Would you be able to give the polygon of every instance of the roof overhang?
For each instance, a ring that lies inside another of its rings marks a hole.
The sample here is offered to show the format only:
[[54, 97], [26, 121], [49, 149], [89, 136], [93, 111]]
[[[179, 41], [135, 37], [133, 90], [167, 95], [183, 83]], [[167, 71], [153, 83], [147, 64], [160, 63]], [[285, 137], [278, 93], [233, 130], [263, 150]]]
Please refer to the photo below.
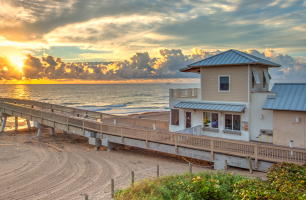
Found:
[[220, 103], [202, 102], [186, 102], [182, 101], [174, 106], [174, 108], [180, 108], [193, 109], [197, 109], [210, 111], [229, 112], [235, 112], [239, 113], [243, 112], [246, 107], [246, 105], [244, 104], [238, 104]]

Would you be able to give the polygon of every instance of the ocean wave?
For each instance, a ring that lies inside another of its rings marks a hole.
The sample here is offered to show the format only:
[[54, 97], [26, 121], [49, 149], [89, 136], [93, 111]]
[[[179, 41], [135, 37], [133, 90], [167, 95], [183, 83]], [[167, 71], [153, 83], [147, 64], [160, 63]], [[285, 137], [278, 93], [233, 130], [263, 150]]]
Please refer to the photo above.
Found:
[[108, 105], [108, 107], [126, 107], [126, 104], [118, 104], [116, 105]]
[[90, 105], [81, 105], [76, 107], [81, 108], [83, 108], [92, 107], [90, 108], [95, 107], [104, 107], [106, 106], [102, 106]]
[[96, 112], [100, 111], [104, 111], [111, 110], [111, 108], [105, 107], [96, 107], [98, 106], [91, 107], [87, 106], [83, 106], [82, 109], [92, 111], [96, 111]]
[[81, 103], [79, 103], [61, 103], [61, 105], [77, 105]]

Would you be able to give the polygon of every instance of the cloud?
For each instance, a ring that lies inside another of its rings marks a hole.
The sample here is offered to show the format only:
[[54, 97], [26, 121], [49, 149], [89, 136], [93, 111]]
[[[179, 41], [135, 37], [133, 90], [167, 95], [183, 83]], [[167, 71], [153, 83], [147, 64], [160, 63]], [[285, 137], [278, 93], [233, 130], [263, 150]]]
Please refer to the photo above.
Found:
[[19, 70], [18, 66], [12, 62], [9, 58], [9, 57], [4, 56], [0, 56], [0, 80], [20, 79], [22, 78], [22, 74]]
[[[301, 1], [287, 1], [283, 0], [267, 1], [220, 0], [170, 1], [159, 0], [147, 1], [134, 0], [130, 1], [82, 0], [58, 0], [54, 1], [42, 0], [16, 0], [12, 1], [0, 1], [0, 45], [13, 45], [22, 48], [48, 48], [58, 46], [70, 46], [95, 50], [112, 52], [106, 55], [99, 54], [94, 57], [102, 60], [117, 59], [127, 59], [133, 52], [157, 52], [159, 48], [180, 49], [184, 52], [194, 47], [203, 48], [205, 43], [205, 48], [210, 50], [218, 48], [224, 50], [231, 48], [244, 49], [251, 47], [258, 49], [268, 46], [283, 52], [292, 53], [303, 49], [306, 44], [305, 25], [306, 27], [305, 4]], [[61, 56], [67, 58], [68, 51]], [[75, 53], [75, 58], [79, 54]]]
[[[15, 64], [10, 61], [8, 57], [4, 56], [0, 57], [0, 80], [22, 79], [23, 76], [25, 80], [36, 79], [65, 80], [88, 80], [105, 81], [116, 80], [163, 79], [194, 78], [200, 78], [199, 74], [191, 73], [183, 73], [178, 70], [196, 61], [207, 58], [221, 52], [220, 50], [212, 51], [207, 51], [202, 49], [192, 48], [189, 54], [185, 54], [179, 49], [160, 49], [158, 52], [158, 57], [150, 56], [149, 52], [138, 52], [131, 56], [128, 60], [104, 62], [77, 62], [67, 63], [59, 57], [56, 58], [51, 55], [46, 55], [40, 58], [33, 55], [28, 54], [24, 60], [24, 65], [21, 73]], [[244, 51], [246, 52], [283, 65], [279, 68], [271, 68], [270, 72], [272, 76], [272, 82], [306, 82], [306, 60], [302, 57], [295, 57], [285, 54], [278, 54], [272, 49], [267, 48], [264, 52], [254, 49], [248, 49]]]

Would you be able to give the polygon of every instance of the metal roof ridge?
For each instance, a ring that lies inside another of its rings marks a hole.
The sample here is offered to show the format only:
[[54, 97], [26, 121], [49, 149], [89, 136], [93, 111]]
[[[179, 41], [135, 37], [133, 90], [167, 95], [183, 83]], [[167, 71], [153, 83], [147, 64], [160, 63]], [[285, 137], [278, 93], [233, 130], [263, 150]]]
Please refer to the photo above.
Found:
[[249, 59], [254, 62], [259, 62], [259, 61], [247, 55], [247, 54], [237, 50], [231, 49], [231, 50], [240, 55], [247, 58], [248, 59]]
[[190, 67], [189, 66], [200, 62], [204, 60], [209, 59], [214, 57], [225, 53], [232, 50], [231, 48], [230, 50], [229, 50], [219, 53], [216, 54], [207, 58], [205, 58], [195, 62], [188, 65], [186, 66]]

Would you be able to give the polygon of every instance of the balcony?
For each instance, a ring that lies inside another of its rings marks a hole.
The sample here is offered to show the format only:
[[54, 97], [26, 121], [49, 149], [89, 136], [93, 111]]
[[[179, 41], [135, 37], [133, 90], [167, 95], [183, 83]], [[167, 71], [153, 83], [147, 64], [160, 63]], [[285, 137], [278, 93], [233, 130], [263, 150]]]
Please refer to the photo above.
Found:
[[177, 98], [194, 99], [198, 99], [199, 96], [200, 98], [200, 93], [199, 95], [200, 89], [198, 88], [190, 88], [186, 89], [170, 89], [169, 92], [169, 97], [172, 98]]

